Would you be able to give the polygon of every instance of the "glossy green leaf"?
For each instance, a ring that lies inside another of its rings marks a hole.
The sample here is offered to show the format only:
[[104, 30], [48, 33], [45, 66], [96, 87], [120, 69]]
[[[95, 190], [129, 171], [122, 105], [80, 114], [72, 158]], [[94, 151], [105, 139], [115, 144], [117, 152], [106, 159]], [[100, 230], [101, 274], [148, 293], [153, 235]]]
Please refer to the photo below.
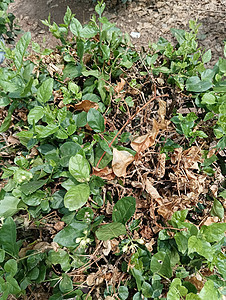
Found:
[[91, 108], [88, 112], [87, 116], [87, 120], [90, 127], [96, 132], [104, 132], [105, 129], [104, 118], [100, 112], [93, 108]]
[[75, 156], [77, 153], [81, 148], [82, 147], [78, 144], [74, 142], [65, 142], [65, 143], [61, 145], [60, 149], [61, 159], [60, 157], [60, 162], [61, 166], [66, 167], [68, 167], [70, 158], [73, 156]]
[[210, 49], [204, 53], [202, 57], [202, 61], [203, 63], [207, 63], [211, 60], [212, 54], [211, 53], [211, 49]]
[[44, 180], [35, 180], [31, 181], [28, 183], [23, 184], [20, 188], [22, 192], [26, 195], [29, 195], [33, 193], [39, 189], [45, 184], [47, 183], [48, 179]]
[[77, 181], [82, 182], [86, 182], [90, 180], [90, 165], [87, 159], [82, 156], [83, 155], [77, 154], [76, 155], [71, 157], [69, 161], [69, 171], [71, 174]]
[[223, 219], [224, 215], [224, 208], [220, 201], [219, 201], [216, 199], [214, 199], [214, 201], [211, 211], [211, 215], [213, 216], [217, 216], [221, 219]]
[[5, 251], [2, 249], [0, 249], [0, 263], [2, 263], [4, 261], [5, 257]]
[[63, 293], [67, 293], [73, 290], [73, 284], [71, 278], [66, 274], [62, 274], [63, 279], [60, 282], [59, 287], [61, 292]]
[[14, 52], [15, 54], [14, 62], [17, 69], [18, 70], [22, 67], [23, 61], [24, 56], [26, 52], [26, 50], [30, 42], [31, 38], [31, 34], [29, 31], [22, 36], [16, 45]]
[[60, 264], [62, 269], [65, 271], [68, 271], [71, 267], [70, 262], [69, 255], [66, 251], [62, 249], [58, 249], [58, 251], [50, 250], [48, 253], [48, 259], [52, 264], [57, 265], [55, 264]]
[[204, 286], [199, 294], [200, 299], [205, 300], [215, 300], [219, 299], [218, 297], [218, 293], [216, 287], [215, 289], [214, 282], [212, 280], [208, 280], [208, 282], [207, 280]]
[[197, 76], [191, 76], [193, 77], [189, 77], [186, 82], [186, 87], [187, 91], [201, 93], [199, 92], [204, 92], [211, 88], [212, 86], [212, 82], [208, 81], [201, 81], [199, 77]]
[[103, 225], [97, 229], [95, 233], [98, 239], [104, 241], [109, 240], [115, 237], [126, 234], [126, 230], [125, 226], [121, 223], [115, 222], [111, 223], [108, 224], [104, 225]]
[[37, 92], [37, 100], [41, 103], [45, 103], [50, 100], [51, 96], [52, 96], [53, 88], [53, 82], [54, 82], [52, 78], [48, 78], [50, 79], [45, 80], [38, 89]]
[[17, 281], [16, 279], [11, 276], [13, 275], [8, 275], [6, 279], [6, 281], [9, 285], [10, 289], [9, 287], [10, 294], [17, 294], [21, 292], [20, 286], [19, 286]]
[[172, 271], [170, 262], [170, 258], [168, 254], [162, 251], [157, 252], [159, 253], [154, 254], [151, 260], [151, 265], [150, 267], [152, 272], [161, 275], [168, 277], [166, 278], [171, 278], [172, 276]]
[[36, 124], [44, 115], [44, 111], [43, 107], [39, 106], [37, 106], [30, 110], [30, 111], [27, 118], [28, 122], [28, 123], [32, 125], [34, 121]]
[[126, 300], [128, 298], [129, 294], [128, 288], [125, 286], [120, 286], [118, 289], [118, 295], [121, 300]]
[[89, 226], [86, 222], [74, 221], [69, 225], [64, 228], [64, 229], [57, 233], [53, 240], [55, 242], [65, 247], [72, 247], [72, 248], [77, 246], [76, 241], [75, 243], [76, 238], [85, 236], [84, 235], [84, 231], [88, 231]]
[[188, 241], [188, 254], [194, 253], [196, 252], [200, 255], [204, 257], [209, 261], [212, 261], [213, 257], [214, 251], [211, 246], [210, 243], [202, 239], [198, 238], [195, 236], [191, 236]]
[[119, 222], [124, 224], [132, 217], [135, 212], [136, 206], [136, 201], [134, 197], [123, 197], [122, 199], [118, 200], [116, 204], [114, 206], [112, 214], [112, 218], [113, 222]]
[[175, 278], [170, 285], [169, 290], [167, 294], [167, 300], [179, 300], [186, 295], [188, 290], [187, 291], [186, 287], [182, 286], [181, 280], [179, 278]]
[[153, 293], [153, 287], [147, 282], [143, 282], [141, 290], [144, 297], [151, 298]]
[[202, 98], [202, 99], [201, 103], [204, 104], [212, 104], [216, 103], [216, 99], [214, 95], [210, 93], [205, 93]]
[[18, 254], [18, 246], [16, 242], [16, 227], [15, 223], [11, 217], [8, 217], [4, 222], [1, 228], [0, 229], [0, 244], [3, 250], [7, 251], [9, 253], [13, 256], [17, 256]]
[[24, 196], [22, 197], [22, 201], [26, 204], [30, 206], [38, 206], [41, 202], [46, 196], [45, 197], [45, 192], [41, 191], [42, 190], [37, 190], [37, 191], [31, 194], [32, 195]]
[[14, 215], [18, 210], [18, 205], [20, 201], [18, 198], [11, 196], [5, 196], [0, 202], [0, 217], [2, 217], [6, 218]]
[[14, 277], [16, 274], [18, 269], [17, 266], [17, 261], [14, 259], [9, 259], [4, 265], [4, 270], [8, 273], [12, 275]]
[[50, 124], [46, 126], [38, 125], [36, 126], [35, 129], [37, 133], [37, 137], [40, 139], [41, 138], [45, 138], [57, 132], [59, 129], [57, 124]]
[[79, 37], [81, 33], [83, 28], [82, 27], [81, 23], [75, 18], [73, 17], [71, 21], [70, 28], [71, 31], [74, 35]]
[[64, 199], [64, 203], [65, 207], [69, 209], [71, 211], [73, 211], [82, 207], [87, 201], [90, 195], [90, 189], [88, 185], [86, 184], [80, 184], [78, 185], [77, 185], [68, 190], [68, 191], [65, 195]]
[[219, 241], [223, 238], [226, 231], [226, 223], [213, 223], [208, 226], [203, 225], [201, 228], [201, 232], [204, 236], [207, 242], [211, 242], [210, 243]]

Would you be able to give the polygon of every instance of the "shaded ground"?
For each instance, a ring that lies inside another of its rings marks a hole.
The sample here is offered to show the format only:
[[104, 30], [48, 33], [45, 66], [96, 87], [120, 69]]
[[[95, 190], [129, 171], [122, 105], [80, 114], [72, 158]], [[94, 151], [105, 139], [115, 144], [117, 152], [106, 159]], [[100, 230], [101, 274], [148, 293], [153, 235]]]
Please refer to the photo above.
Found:
[[[188, 23], [190, 19], [197, 19], [202, 25], [199, 36], [200, 44], [206, 48], [212, 48], [213, 60], [216, 61], [219, 56], [222, 56], [223, 45], [226, 38], [226, 0], [199, 0], [195, 1], [191, 0], [162, 1], [158, 0], [138, 0], [125, 5], [114, 6], [116, 1], [108, 1], [108, 10], [104, 12], [108, 18], [124, 31], [130, 33], [134, 31], [141, 34], [139, 39], [133, 39], [133, 43], [139, 46], [147, 46], [149, 42], [156, 42], [160, 36], [171, 39], [170, 28], [174, 27], [183, 29], [188, 27]], [[15, 0], [15, 3], [11, 4], [10, 9], [19, 19], [19, 23], [25, 31], [31, 31], [34, 40], [41, 43], [46, 36], [47, 47], [55, 46], [57, 42], [48, 32], [48, 30], [40, 21], [40, 19], [46, 19], [51, 11], [52, 20], [58, 23], [62, 22], [67, 6], [69, 6], [81, 22], [87, 22], [94, 11], [94, 3], [90, 0], [42, 0], [38, 1], [26, 0]]]

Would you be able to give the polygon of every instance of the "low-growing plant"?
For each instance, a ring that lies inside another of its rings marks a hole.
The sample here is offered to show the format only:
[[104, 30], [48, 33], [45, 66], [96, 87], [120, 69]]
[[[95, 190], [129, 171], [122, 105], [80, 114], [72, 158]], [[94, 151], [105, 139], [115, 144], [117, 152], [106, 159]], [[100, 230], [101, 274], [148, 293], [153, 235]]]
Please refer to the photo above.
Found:
[[[198, 48], [197, 41], [198, 24], [190, 20], [190, 32], [176, 29], [171, 30], [178, 42], [175, 47], [162, 38], [145, 53], [138, 53], [130, 43], [129, 38], [103, 16], [105, 4], [101, 2], [96, 5], [96, 13], [87, 25], [82, 25], [68, 8], [62, 25], [52, 24], [50, 18], [43, 22], [61, 43], [55, 50], [43, 49], [36, 43], [32, 43], [32, 54], [27, 50], [31, 39], [30, 33], [25, 33], [17, 43], [15, 49], [4, 48], [7, 59], [6, 67], [0, 70], [0, 105], [7, 113], [0, 127], [0, 132], [20, 139], [15, 146], [5, 145], [5, 140], [0, 142], [0, 150], [9, 151], [9, 161], [1, 158], [3, 187], [0, 192], [0, 292], [3, 300], [11, 294], [18, 298], [26, 294], [30, 288], [46, 283], [51, 299], [91, 299], [96, 288], [105, 297], [109, 296], [121, 299], [207, 299], [220, 299], [225, 293], [223, 280], [225, 276], [223, 247], [225, 242], [224, 208], [221, 202], [225, 195], [222, 181], [216, 182], [214, 177], [221, 163], [219, 153], [225, 146], [225, 58], [220, 59], [212, 69], [204, 67], [211, 57], [211, 52]], [[186, 99], [183, 103], [184, 112], [178, 112], [180, 104], [173, 97], [174, 93]], [[182, 203], [173, 205], [165, 200], [175, 201], [174, 189]], [[197, 185], [197, 198], [188, 180]], [[212, 194], [202, 186], [205, 181], [211, 186]], [[211, 220], [209, 225], [200, 220], [200, 215]], [[201, 288], [197, 289], [197, 276], [202, 277]], [[209, 143], [215, 141], [216, 149], [210, 149]], [[201, 149], [206, 142], [208, 147]], [[146, 134], [141, 134], [146, 127]], [[150, 117], [153, 121], [150, 128]]]

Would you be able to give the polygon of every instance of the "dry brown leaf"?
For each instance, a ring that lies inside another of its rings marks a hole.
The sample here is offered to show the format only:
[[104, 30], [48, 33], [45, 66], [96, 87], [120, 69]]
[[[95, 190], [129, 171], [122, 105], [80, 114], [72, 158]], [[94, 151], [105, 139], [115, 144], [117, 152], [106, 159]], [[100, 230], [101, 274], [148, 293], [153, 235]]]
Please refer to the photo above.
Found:
[[97, 103], [89, 100], [84, 100], [74, 105], [75, 110], [88, 112], [91, 108], [99, 109], [97, 108], [99, 107]]
[[145, 184], [145, 188], [146, 190], [154, 200], [155, 200], [160, 204], [162, 204], [162, 198], [158, 192], [156, 188], [154, 188], [150, 179], [147, 179]]
[[16, 138], [12, 136], [9, 136], [8, 139], [8, 143], [13, 145], [17, 144], [21, 144], [20, 143], [19, 139]]
[[128, 165], [130, 164], [134, 161], [134, 157], [132, 154], [127, 151], [120, 151], [115, 148], [113, 148], [113, 153], [112, 168], [115, 175], [119, 177], [125, 177], [127, 173], [126, 168], [127, 170]]
[[131, 146], [135, 151], [139, 153], [144, 151], [148, 148], [154, 145], [155, 143], [156, 136], [158, 135], [159, 131], [159, 127], [157, 122], [154, 118], [153, 121], [153, 127], [151, 133], [138, 137], [133, 141], [131, 142]]
[[122, 78], [119, 79], [122, 81], [118, 82], [117, 81], [117, 85], [114, 89], [116, 93], [118, 93], [122, 91], [126, 83], [126, 81]]
[[93, 175], [95, 175], [107, 180], [113, 180], [115, 178], [115, 174], [114, 174], [112, 169], [108, 167], [102, 168], [104, 169], [98, 169], [100, 168], [93, 167]]
[[159, 108], [158, 112], [160, 119], [160, 120], [164, 120], [166, 115], [166, 101], [165, 101], [161, 99], [158, 100], [159, 104]]
[[108, 256], [111, 250], [111, 244], [110, 240], [105, 241], [103, 243], [103, 247], [102, 251], [105, 256]]
[[203, 224], [203, 225], [208, 226], [212, 224], [213, 223], [217, 223], [219, 220], [219, 218], [215, 216], [216, 217], [208, 217], [204, 223]]
[[58, 231], [62, 230], [64, 227], [65, 223], [63, 221], [59, 221], [54, 225], [54, 229]]
[[165, 174], [165, 169], [166, 155], [165, 153], [161, 153], [160, 155], [159, 153], [159, 159], [158, 157], [159, 165], [159, 166], [156, 173], [157, 173], [158, 178], [163, 178]]
[[88, 275], [86, 281], [86, 282], [88, 286], [92, 286], [95, 285], [95, 281], [97, 276], [96, 273], [92, 273]]

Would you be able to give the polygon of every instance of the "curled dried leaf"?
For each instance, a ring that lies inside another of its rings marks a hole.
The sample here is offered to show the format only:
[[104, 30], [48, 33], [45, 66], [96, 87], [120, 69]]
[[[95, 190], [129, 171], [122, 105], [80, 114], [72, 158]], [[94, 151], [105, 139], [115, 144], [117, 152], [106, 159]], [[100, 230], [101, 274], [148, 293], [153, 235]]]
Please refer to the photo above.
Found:
[[97, 103], [89, 100], [84, 100], [74, 105], [75, 110], [88, 112], [91, 108], [98, 109], [98, 107], [99, 107]]
[[160, 204], [162, 204], [162, 198], [155, 187], [152, 184], [151, 180], [149, 179], [147, 179], [145, 184], [145, 188], [146, 190], [154, 200], [155, 200]]
[[127, 170], [128, 165], [130, 164], [134, 161], [134, 157], [132, 154], [127, 151], [120, 151], [115, 148], [113, 148], [113, 153], [112, 168], [115, 175], [119, 177], [125, 177], [127, 173], [126, 168]]
[[112, 169], [113, 168], [110, 168], [106, 166], [105, 168], [101, 169], [94, 167], [93, 168], [93, 175], [95, 175], [107, 180], [113, 180], [115, 177], [115, 175]]
[[153, 121], [153, 127], [151, 132], [145, 135], [138, 137], [132, 142], [131, 141], [131, 146], [135, 151], [139, 153], [144, 151], [148, 148], [154, 145], [155, 144], [155, 140], [159, 132], [159, 128], [158, 123], [154, 118]]
[[117, 83], [117, 85], [114, 89], [116, 93], [118, 93], [122, 91], [126, 83], [126, 81], [122, 78], [120, 78], [121, 81]]

